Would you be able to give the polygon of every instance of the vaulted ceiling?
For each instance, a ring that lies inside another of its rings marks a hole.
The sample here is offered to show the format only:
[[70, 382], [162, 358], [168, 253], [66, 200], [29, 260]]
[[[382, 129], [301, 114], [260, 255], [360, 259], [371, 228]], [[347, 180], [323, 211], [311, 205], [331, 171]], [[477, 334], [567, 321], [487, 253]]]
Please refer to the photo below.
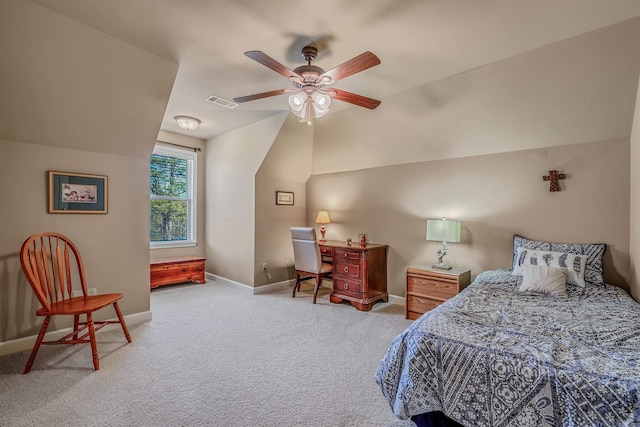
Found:
[[[260, 120], [288, 109], [287, 96], [280, 96], [244, 103], [232, 110], [206, 101], [207, 96], [214, 95], [227, 99], [292, 86], [287, 79], [243, 55], [244, 51], [259, 50], [292, 69], [304, 63], [300, 53], [302, 47], [313, 41], [320, 47], [320, 53], [314, 64], [328, 70], [367, 50], [377, 54], [382, 64], [335, 83], [335, 87], [384, 101], [385, 97], [577, 35], [640, 15], [640, 1], [636, 0], [352, 0], [162, 0], [32, 0], [36, 3], [139, 48], [179, 64], [177, 75], [161, 125], [162, 130], [189, 135], [205, 139]], [[180, 130], [173, 119], [177, 114], [198, 117], [203, 122], [197, 130], [189, 132]], [[335, 101], [331, 111], [357, 107]]]

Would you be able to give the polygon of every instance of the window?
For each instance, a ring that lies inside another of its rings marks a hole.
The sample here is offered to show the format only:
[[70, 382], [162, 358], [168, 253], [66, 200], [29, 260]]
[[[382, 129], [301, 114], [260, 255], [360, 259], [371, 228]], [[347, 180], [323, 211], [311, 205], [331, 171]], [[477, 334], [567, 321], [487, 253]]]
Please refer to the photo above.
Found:
[[150, 239], [151, 248], [158, 248], [192, 246], [196, 245], [196, 213], [195, 186], [196, 153], [162, 146], [156, 146], [151, 157], [150, 166]]

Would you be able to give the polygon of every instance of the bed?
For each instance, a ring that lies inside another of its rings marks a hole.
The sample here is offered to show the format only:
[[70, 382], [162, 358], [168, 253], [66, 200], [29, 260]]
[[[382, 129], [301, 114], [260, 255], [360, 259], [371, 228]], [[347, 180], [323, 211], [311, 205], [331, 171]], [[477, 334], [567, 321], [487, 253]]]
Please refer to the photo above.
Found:
[[602, 257], [606, 248], [605, 244], [559, 244], [532, 240], [515, 235], [512, 269], [484, 271], [458, 295], [423, 315], [392, 341], [376, 372], [375, 378], [395, 415], [402, 419], [412, 419], [419, 425], [432, 414], [441, 425], [486, 426], [640, 426], [640, 306], [626, 291], [604, 282], [602, 276]]

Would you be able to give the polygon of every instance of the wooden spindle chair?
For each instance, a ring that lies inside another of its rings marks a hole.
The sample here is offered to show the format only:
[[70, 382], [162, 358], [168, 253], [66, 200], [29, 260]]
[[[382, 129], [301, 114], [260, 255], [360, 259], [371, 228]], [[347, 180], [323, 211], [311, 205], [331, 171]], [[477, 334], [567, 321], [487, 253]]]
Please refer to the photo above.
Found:
[[[99, 369], [99, 359], [94, 332], [109, 324], [120, 324], [127, 340], [130, 344], [131, 338], [120, 310], [117, 301], [123, 297], [122, 293], [88, 295], [82, 259], [76, 246], [66, 237], [60, 234], [48, 232], [32, 235], [23, 243], [20, 253], [20, 260], [23, 271], [42, 307], [35, 314], [45, 317], [32, 351], [25, 368], [24, 375], [30, 371], [40, 346], [44, 344], [67, 344], [90, 343], [95, 371]], [[43, 341], [49, 323], [54, 315], [73, 315], [73, 331], [57, 341]], [[118, 320], [106, 321], [94, 321], [92, 313], [111, 304], [114, 307]], [[73, 291], [81, 291], [82, 295], [74, 297]], [[80, 321], [80, 315], [86, 315], [86, 321]], [[80, 287], [73, 288], [75, 281], [79, 281]]]

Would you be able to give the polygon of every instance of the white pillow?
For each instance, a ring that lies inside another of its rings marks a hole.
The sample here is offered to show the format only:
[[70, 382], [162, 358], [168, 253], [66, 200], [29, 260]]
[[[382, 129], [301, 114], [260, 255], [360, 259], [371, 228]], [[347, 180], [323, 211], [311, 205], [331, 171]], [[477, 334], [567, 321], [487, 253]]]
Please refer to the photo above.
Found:
[[559, 268], [566, 270], [567, 282], [584, 288], [586, 286], [585, 281], [585, 267], [587, 258], [585, 255], [538, 250], [519, 247], [517, 250], [515, 266], [512, 271], [512, 276], [523, 276], [522, 269], [523, 265], [541, 265]]
[[523, 292], [567, 297], [566, 288], [566, 269], [559, 268], [540, 265], [522, 264], [523, 278], [522, 284], [518, 291]]

